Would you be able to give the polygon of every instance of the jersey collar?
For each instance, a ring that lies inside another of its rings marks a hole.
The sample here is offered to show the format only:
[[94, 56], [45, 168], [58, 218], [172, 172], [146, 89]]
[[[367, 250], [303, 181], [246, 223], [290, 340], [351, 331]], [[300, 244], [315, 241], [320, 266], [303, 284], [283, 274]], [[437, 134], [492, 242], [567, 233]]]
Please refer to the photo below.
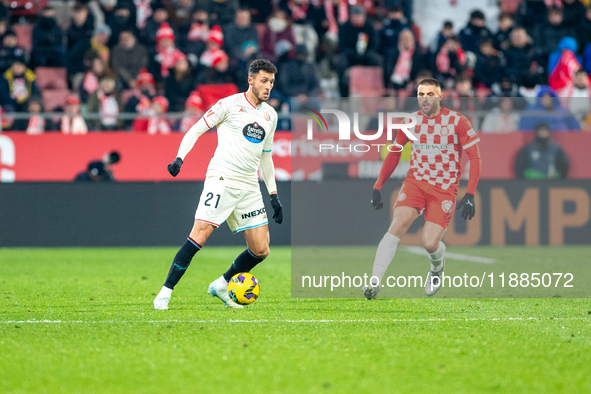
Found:
[[248, 98], [246, 94], [246, 92], [244, 92], [244, 97], [249, 104], [254, 108], [258, 110], [259, 109], [262, 107], [262, 102], [261, 104], [258, 108], [254, 106], [254, 105]]

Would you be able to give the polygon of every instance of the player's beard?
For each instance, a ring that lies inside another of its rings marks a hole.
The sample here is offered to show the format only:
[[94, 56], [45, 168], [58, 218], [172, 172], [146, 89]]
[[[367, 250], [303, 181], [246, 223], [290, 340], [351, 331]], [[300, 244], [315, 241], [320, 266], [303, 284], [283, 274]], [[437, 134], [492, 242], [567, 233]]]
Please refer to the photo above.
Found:
[[423, 112], [427, 117], [431, 117], [435, 114], [440, 110], [440, 106], [439, 103], [435, 102], [431, 102], [426, 111], [422, 105], [421, 104], [421, 109]]
[[269, 96], [266, 99], [259, 89], [257, 89], [253, 84], [252, 89], [252, 91], [255, 96], [260, 103], [268, 101]]

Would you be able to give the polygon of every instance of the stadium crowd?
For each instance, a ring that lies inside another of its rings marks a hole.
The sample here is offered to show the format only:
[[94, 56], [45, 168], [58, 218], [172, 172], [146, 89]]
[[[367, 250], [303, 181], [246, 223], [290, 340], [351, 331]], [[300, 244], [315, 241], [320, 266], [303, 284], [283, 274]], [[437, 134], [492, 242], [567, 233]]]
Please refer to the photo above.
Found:
[[[439, 79], [445, 89], [445, 106], [464, 111], [490, 111], [479, 119], [479, 128], [484, 132], [531, 130], [541, 121], [547, 122], [552, 130], [577, 130], [590, 128], [591, 9], [578, 0], [522, 0], [514, 14], [503, 12], [498, 16], [498, 29], [492, 31], [483, 12], [476, 9], [466, 16], [466, 26], [457, 26], [446, 20], [432, 42], [424, 42], [419, 26], [409, 19], [408, 1], [398, 0], [357, 1], [337, 0], [121, 0], [79, 1], [60, 8], [50, 1], [32, 21], [29, 51], [15, 31], [24, 19], [11, 15], [10, 1], [0, 2], [0, 100], [2, 129], [38, 133], [53, 130], [76, 134], [94, 130], [129, 130], [157, 133], [187, 130], [205, 111], [202, 87], [214, 85], [225, 95], [247, 89], [247, 70], [249, 62], [261, 56], [273, 61], [280, 71], [269, 103], [281, 114], [289, 114], [292, 96], [296, 106], [315, 106], [319, 102], [308, 97], [348, 97], [350, 93], [350, 71], [352, 66], [372, 66], [381, 72], [384, 95], [395, 97], [402, 108], [405, 97], [412, 96], [418, 80], [432, 76]], [[64, 70], [63, 86], [54, 86], [59, 70]], [[10, 116], [20, 112], [31, 114], [25, 118]], [[168, 112], [183, 113], [175, 119], [167, 116]], [[279, 128], [289, 129], [289, 122], [280, 122]], [[44, 117], [43, 112], [52, 112], [56, 116]], [[121, 117], [123, 113], [134, 113], [134, 117]], [[533, 111], [522, 115], [514, 111]]]

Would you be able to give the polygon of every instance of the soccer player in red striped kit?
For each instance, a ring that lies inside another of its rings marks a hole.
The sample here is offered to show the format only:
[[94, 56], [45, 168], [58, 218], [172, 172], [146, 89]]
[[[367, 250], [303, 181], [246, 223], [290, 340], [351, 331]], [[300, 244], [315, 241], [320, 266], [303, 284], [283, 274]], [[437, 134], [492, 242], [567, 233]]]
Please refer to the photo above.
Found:
[[[410, 141], [412, 149], [410, 168], [399, 192], [394, 208], [394, 215], [390, 227], [380, 242], [375, 257], [372, 276], [379, 278], [379, 283], [372, 283], [361, 290], [366, 299], [375, 299], [382, 285], [382, 279], [395, 254], [398, 244], [416, 218], [423, 212], [425, 216], [425, 223], [422, 234], [423, 245], [428, 254], [431, 265], [425, 288], [426, 295], [432, 296], [439, 290], [445, 263], [444, 259], [445, 245], [441, 240], [454, 212], [460, 177], [460, 160], [463, 151], [467, 154], [470, 162], [469, 179], [466, 193], [457, 205], [463, 219], [471, 219], [475, 212], [474, 196], [481, 170], [481, 160], [478, 146], [479, 138], [467, 118], [459, 113], [441, 106], [442, 93], [440, 83], [435, 79], [428, 78], [421, 81], [418, 86], [418, 101], [420, 110], [414, 113], [417, 119], [417, 124], [409, 130], [417, 137], [417, 141], [410, 140], [405, 133], [398, 132], [395, 139], [396, 144], [403, 146]], [[371, 202], [375, 209], [383, 208], [380, 190], [395, 169], [399, 162], [401, 153], [393, 150], [386, 156], [374, 188]], [[436, 276], [440, 280], [432, 280]]]

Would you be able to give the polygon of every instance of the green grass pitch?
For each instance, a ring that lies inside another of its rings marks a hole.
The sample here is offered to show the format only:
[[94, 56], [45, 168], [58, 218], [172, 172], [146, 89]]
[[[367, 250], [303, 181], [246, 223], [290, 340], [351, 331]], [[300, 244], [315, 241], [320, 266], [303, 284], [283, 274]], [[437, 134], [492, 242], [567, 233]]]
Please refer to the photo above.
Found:
[[[358, 299], [290, 299], [290, 248], [273, 247], [270, 258], [253, 272], [261, 282], [261, 298], [245, 310], [226, 310], [220, 302], [206, 294], [207, 285], [221, 274], [242, 248], [206, 248], [198, 254], [175, 292], [168, 311], [153, 311], [152, 300], [161, 287], [176, 248], [24, 249], [0, 249], [0, 393], [203, 393], [207, 392], [272, 393], [389, 393], [430, 392], [453, 393], [591, 393], [591, 303], [589, 299], [388, 299], [369, 301]], [[449, 251], [492, 257], [506, 250], [502, 248], [449, 248]], [[516, 260], [535, 254], [544, 257], [548, 248], [514, 248], [512, 254]], [[559, 252], [567, 259], [571, 253], [590, 255], [591, 248], [563, 248]], [[396, 258], [401, 259], [416, 255], [400, 252]]]

